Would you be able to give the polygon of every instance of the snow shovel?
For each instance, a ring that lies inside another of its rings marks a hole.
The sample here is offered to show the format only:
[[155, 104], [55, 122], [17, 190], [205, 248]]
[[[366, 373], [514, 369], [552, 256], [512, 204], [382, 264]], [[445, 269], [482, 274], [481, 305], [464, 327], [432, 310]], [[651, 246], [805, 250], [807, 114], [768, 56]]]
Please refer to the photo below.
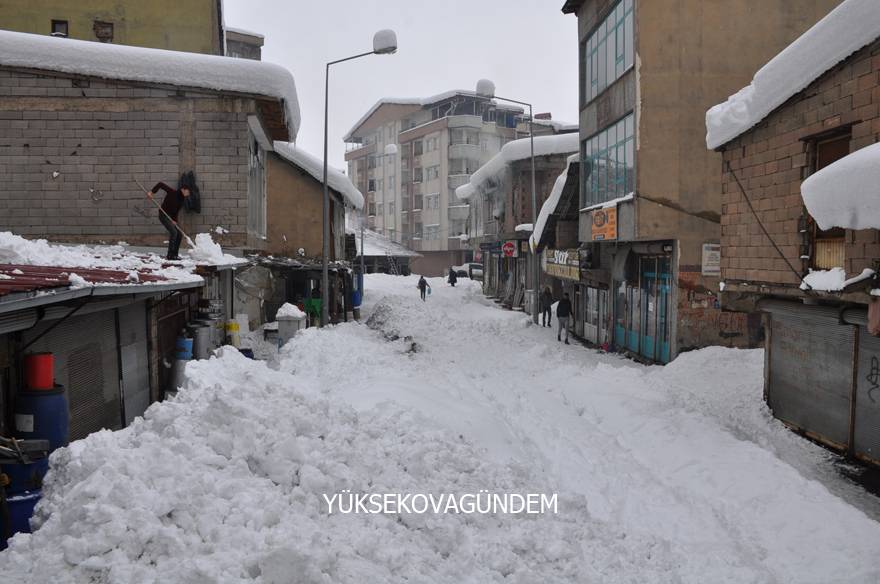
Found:
[[[148, 198], [160, 211], [176, 228], [184, 238], [190, 247], [195, 247], [193, 240], [187, 235], [175, 220], [170, 217], [170, 215], [162, 209], [161, 205], [154, 200], [154, 198], [148, 196]], [[147, 194], [150, 192], [136, 179], [133, 179], [136, 184]]]

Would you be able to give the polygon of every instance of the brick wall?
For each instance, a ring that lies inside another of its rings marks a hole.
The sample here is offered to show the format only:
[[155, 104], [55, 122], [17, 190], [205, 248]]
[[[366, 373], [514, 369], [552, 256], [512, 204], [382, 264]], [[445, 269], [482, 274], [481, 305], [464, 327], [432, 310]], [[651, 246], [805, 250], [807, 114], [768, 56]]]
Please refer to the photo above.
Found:
[[105, 81], [53, 77], [0, 69], [0, 174], [6, 178], [0, 183], [0, 230], [10, 230], [21, 235], [69, 241], [108, 242], [123, 240], [133, 244], [160, 244], [167, 238], [154, 209], [132, 178], [138, 178], [148, 189], [161, 180], [175, 187], [181, 172], [194, 169], [202, 192], [202, 214], [186, 214], [181, 223], [191, 235], [221, 225], [231, 232], [223, 238], [227, 245], [247, 244], [247, 116], [255, 107], [252, 100], [191, 93]]
[[[876, 42], [857, 53], [827, 73], [770, 115], [757, 126], [724, 147], [723, 157], [742, 182], [763, 224], [794, 268], [804, 272], [809, 264], [801, 259], [805, 237], [800, 231], [805, 212], [799, 186], [812, 169], [815, 139], [851, 128], [850, 152], [855, 151], [880, 140], [880, 42]], [[722, 189], [722, 278], [726, 280], [794, 285], [799, 282], [763, 233], [730, 173], [724, 171]], [[876, 230], [846, 231], [845, 268], [849, 275], [858, 274], [880, 256], [880, 241]]]

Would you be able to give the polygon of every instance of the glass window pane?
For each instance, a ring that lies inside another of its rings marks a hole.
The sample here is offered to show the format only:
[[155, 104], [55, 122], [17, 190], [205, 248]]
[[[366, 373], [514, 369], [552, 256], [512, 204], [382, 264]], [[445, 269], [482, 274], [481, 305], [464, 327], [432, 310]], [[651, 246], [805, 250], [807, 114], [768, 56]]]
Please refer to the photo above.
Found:
[[599, 43], [597, 68], [598, 66], [598, 90], [600, 91], [605, 88], [606, 84], [606, 49], [607, 44], [603, 41]]
[[627, 164], [626, 169], [626, 175], [625, 194], [627, 194], [634, 191], [634, 182], [635, 176], [634, 161], [634, 141], [631, 137], [626, 143], [625, 147], [626, 153], [625, 155]]
[[619, 22], [623, 19], [624, 7], [623, 3], [621, 1], [617, 6], [615, 10], [615, 21]]
[[633, 8], [632, 4], [632, 0], [624, 0], [624, 6], [625, 12], [630, 12]]
[[634, 30], [633, 27], [633, 16], [631, 12], [626, 18], [624, 28], [625, 35], [624, 60], [625, 67], [630, 67], [633, 63]]
[[609, 85], [615, 80], [614, 71], [615, 73], [614, 39], [613, 35], [609, 37], [608, 48], [606, 54], [606, 65], [608, 73], [608, 80], [607, 84]]
[[625, 126], [626, 130], [625, 130], [627, 138], [633, 137], [634, 133], [633, 131], [634, 127], [634, 115], [631, 114], [625, 118]]

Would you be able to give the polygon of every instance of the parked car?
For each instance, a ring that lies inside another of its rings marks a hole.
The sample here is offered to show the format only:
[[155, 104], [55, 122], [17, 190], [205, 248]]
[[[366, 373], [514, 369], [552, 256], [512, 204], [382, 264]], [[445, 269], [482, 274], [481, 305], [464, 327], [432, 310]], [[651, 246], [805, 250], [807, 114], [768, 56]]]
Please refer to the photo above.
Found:
[[482, 264], [470, 262], [462, 265], [450, 267], [455, 272], [458, 277], [467, 277], [471, 279], [482, 280], [483, 268]]

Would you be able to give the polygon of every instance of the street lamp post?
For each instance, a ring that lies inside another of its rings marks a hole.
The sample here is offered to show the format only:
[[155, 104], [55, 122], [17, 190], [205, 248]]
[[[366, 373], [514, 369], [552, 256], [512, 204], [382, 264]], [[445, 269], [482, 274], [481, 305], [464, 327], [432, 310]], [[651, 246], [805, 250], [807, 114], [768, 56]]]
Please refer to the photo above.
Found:
[[330, 204], [328, 182], [328, 129], [329, 107], [329, 76], [330, 66], [336, 64], [375, 54], [394, 54], [397, 49], [397, 40], [395, 32], [391, 30], [380, 30], [373, 36], [373, 50], [327, 63], [325, 69], [325, 96], [324, 129], [323, 176], [323, 223], [322, 246], [322, 289], [321, 326], [326, 326], [329, 321], [329, 243], [330, 225], [329, 210]]
[[[529, 128], [531, 171], [531, 192], [532, 222], [533, 230], [537, 222], [537, 201], [533, 122], [533, 108], [531, 103], [495, 96], [495, 85], [491, 80], [482, 79], [477, 82], [476, 91], [477, 96], [491, 98], [529, 107]], [[534, 324], [539, 323], [537, 305], [539, 281], [539, 265], [536, 250], [532, 250], [533, 283], [532, 314]]]

